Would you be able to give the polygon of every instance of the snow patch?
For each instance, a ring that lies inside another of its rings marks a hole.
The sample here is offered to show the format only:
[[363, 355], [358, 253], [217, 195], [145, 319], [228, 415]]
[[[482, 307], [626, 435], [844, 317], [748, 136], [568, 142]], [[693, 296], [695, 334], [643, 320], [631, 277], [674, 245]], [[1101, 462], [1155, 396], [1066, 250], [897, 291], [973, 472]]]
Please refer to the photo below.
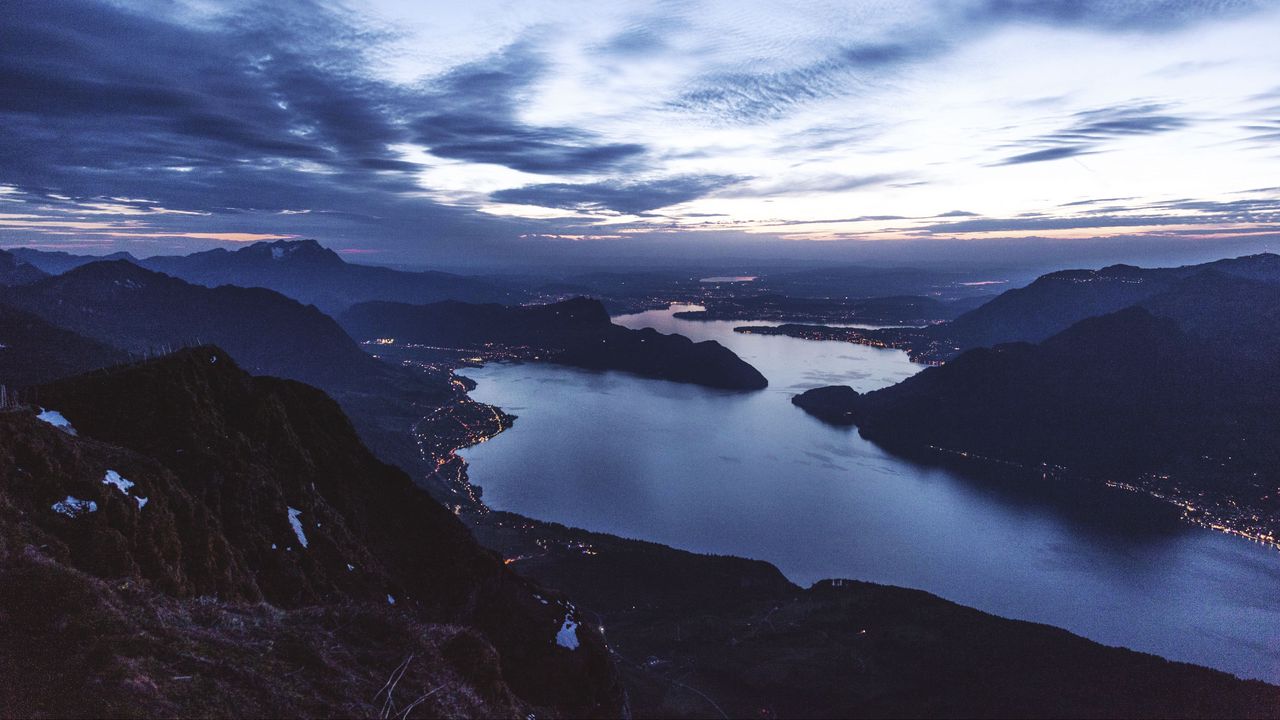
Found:
[[135, 483], [124, 478], [116, 471], [108, 469], [105, 474], [102, 481], [105, 484], [114, 485], [123, 494], [127, 496], [130, 488], [134, 487]]
[[82, 500], [69, 495], [64, 500], [54, 503], [51, 507], [52, 510], [68, 517], [75, 518], [82, 514], [96, 512], [98, 508], [96, 502], [89, 500]]
[[150, 500], [146, 497], [134, 497], [137, 502], [140, 511]]
[[390, 594], [387, 594], [386, 598], [389, 605], [395, 605], [396, 601], [395, 597]]
[[579, 641], [576, 630], [579, 624], [572, 620], [570, 615], [566, 614], [561, 628], [556, 635], [556, 643], [560, 646], [572, 650], [576, 650], [579, 646]]
[[304, 549], [308, 546], [308, 541], [306, 537], [300, 520], [299, 519], [302, 512], [292, 507], [288, 507], [288, 519], [299, 542]]
[[71, 424], [60, 412], [53, 410], [46, 410], [40, 407], [40, 411], [36, 418], [62, 430], [73, 436], [77, 434]]
[[355, 567], [351, 564], [346, 564], [346, 569], [347, 567], [348, 572], [354, 571]]

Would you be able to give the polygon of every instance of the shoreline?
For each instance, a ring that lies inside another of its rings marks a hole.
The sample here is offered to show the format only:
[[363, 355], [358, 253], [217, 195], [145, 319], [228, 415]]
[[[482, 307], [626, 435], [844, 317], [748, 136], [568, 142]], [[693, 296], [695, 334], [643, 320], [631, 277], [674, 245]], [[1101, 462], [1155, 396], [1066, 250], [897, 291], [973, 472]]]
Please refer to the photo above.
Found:
[[[780, 583], [793, 589], [775, 590], [788, 603], [833, 583], [833, 577], [799, 585], [771, 563], [744, 556], [721, 556], [650, 541], [570, 526], [486, 506], [481, 486], [470, 485], [467, 462], [457, 452], [486, 441], [513, 427], [512, 421], [492, 426], [484, 435], [468, 439], [450, 450], [448, 479], [470, 490], [458, 495], [456, 513], [484, 545], [501, 555], [506, 565], [553, 588], [567, 592], [576, 598], [597, 582], [599, 573], [609, 576], [627, 572], [640, 557], [652, 572], [662, 575], [686, 562], [722, 562], [745, 578], [774, 573]], [[676, 595], [667, 596], [663, 590], [651, 600], [659, 604], [645, 609], [596, 608], [580, 601], [617, 635], [623, 623], [640, 622], [646, 629], [642, 633], [628, 626], [626, 640], [632, 645], [637, 639], [629, 635], [645, 635], [652, 618], [668, 613], [665, 603], [676, 603]], [[915, 594], [949, 605], [954, 605], [1009, 622], [1060, 628], [1032, 619], [991, 612], [950, 599], [933, 591], [883, 583], [845, 579], [838, 582]], [[510, 417], [500, 407], [477, 401], [462, 393], [457, 397], [473, 409], [483, 408], [490, 416]], [[1121, 652], [1152, 653], [1123, 645], [1102, 643], [1063, 627], [1062, 631]], [[1262, 680], [1262, 675], [1210, 668], [1245, 679]], [[1196, 664], [1193, 660], [1171, 659], [1167, 662]]]
[[975, 453], [928, 445], [923, 451], [957, 459], [957, 462], [1006, 466], [1026, 472], [1040, 472], [1066, 481], [1083, 482], [1095, 487], [1125, 491], [1180, 510], [1179, 522], [1244, 540], [1280, 551], [1280, 540], [1272, 534], [1254, 533], [1231, 526], [1226, 518], [1210, 514], [1211, 508], [1199, 507], [1173, 494], [1146, 488], [1136, 484], [1117, 480], [1102, 480], [1072, 474], [1068, 468], [1043, 464], [1039, 466], [1029, 466], [1019, 462], [984, 456]]

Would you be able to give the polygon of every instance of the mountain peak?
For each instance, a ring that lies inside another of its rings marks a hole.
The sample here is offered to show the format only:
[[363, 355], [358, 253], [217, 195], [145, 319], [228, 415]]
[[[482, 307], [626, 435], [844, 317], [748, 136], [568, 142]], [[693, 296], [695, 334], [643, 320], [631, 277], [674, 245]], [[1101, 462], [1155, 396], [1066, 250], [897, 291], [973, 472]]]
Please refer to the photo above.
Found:
[[45, 281], [63, 283], [109, 281], [116, 286], [131, 289], [144, 287], [154, 281], [168, 276], [142, 267], [129, 260], [121, 259], [102, 260], [82, 265]]
[[303, 239], [301, 240], [281, 240], [255, 243], [236, 252], [243, 256], [269, 258], [273, 261], [279, 262], [302, 263], [310, 265], [342, 265], [346, 264], [335, 252], [323, 246], [314, 239]]

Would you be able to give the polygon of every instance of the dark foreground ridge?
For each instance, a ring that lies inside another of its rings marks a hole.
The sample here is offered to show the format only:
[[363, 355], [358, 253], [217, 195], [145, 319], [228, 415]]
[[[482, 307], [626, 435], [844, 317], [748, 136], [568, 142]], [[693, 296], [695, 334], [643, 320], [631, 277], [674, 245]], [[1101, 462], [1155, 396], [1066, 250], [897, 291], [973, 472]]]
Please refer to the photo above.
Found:
[[511, 573], [451, 514], [414, 487], [406, 474], [373, 458], [336, 404], [320, 391], [293, 381], [248, 376], [219, 348], [203, 347], [42, 386], [35, 391], [43, 407], [0, 411], [0, 608], [8, 621], [0, 643], [0, 707], [13, 716], [377, 716], [387, 707], [398, 717], [414, 700], [421, 700], [416, 716], [618, 715], [623, 698], [600, 634], [565, 599]]
[[660, 545], [571, 529], [504, 513], [488, 513], [475, 528], [478, 539], [508, 556], [517, 572], [568, 592], [603, 629], [626, 687], [634, 717], [1274, 717], [1280, 710], [1280, 688], [1192, 665], [1099, 644], [1050, 626], [999, 618], [919, 591], [848, 580], [825, 580], [805, 590], [790, 584], [775, 567], [760, 561], [686, 553]]
[[367, 341], [382, 338], [395, 343], [474, 351], [480, 358], [492, 356], [539, 360], [592, 369], [625, 371], [654, 378], [734, 390], [752, 390], [767, 387], [767, 380], [753, 367], [714, 340], [695, 343], [684, 336], [663, 334], [651, 329], [633, 330], [612, 324], [604, 306], [596, 300], [579, 298], [549, 305], [522, 307], [445, 302], [426, 305], [410, 305], [380, 302], [359, 304], [341, 316], [342, 324], [354, 338]]

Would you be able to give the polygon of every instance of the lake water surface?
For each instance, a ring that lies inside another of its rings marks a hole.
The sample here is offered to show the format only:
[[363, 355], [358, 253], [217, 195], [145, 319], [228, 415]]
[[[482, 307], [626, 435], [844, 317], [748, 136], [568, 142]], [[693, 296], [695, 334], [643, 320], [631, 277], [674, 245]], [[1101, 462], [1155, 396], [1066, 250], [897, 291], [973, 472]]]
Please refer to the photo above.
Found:
[[519, 416], [511, 430], [463, 452], [489, 506], [573, 526], [700, 551], [769, 560], [800, 585], [830, 577], [844, 577], [917, 588], [999, 615], [1053, 624], [1098, 641], [1219, 668], [1239, 675], [1280, 682], [1280, 552], [1174, 521], [1165, 507], [1117, 490], [1049, 493], [911, 462], [887, 453], [848, 430], [821, 424], [790, 404], [791, 395], [819, 385], [847, 384], [863, 392], [897, 382], [921, 370], [900, 352], [843, 343], [732, 333], [732, 327], [757, 323], [678, 320], [674, 308], [614, 318], [618, 324], [720, 341], [760, 370], [771, 383], [766, 391], [740, 393], [543, 364], [493, 364], [463, 372], [479, 384], [472, 396]]

